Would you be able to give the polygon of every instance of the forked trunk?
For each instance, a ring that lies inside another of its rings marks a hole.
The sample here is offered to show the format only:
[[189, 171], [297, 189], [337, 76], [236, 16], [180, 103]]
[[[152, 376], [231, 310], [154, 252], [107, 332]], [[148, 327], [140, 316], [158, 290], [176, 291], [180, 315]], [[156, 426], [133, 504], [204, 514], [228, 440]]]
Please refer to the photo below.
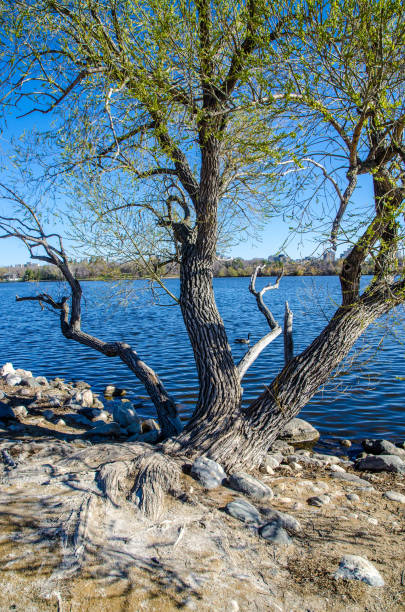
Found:
[[275, 440], [285, 424], [295, 417], [347, 355], [358, 338], [373, 321], [391, 308], [393, 303], [381, 292], [367, 294], [350, 307], [339, 307], [330, 322], [308, 348], [288, 363], [265, 391], [244, 410], [238, 410], [236, 406], [233, 412], [226, 408], [221, 418], [202, 420], [202, 405], [200, 405], [200, 418], [192, 421], [183, 433], [176, 439], [182, 444], [181, 453], [192, 456], [205, 454], [221, 463], [227, 470], [258, 466], [267, 450]]

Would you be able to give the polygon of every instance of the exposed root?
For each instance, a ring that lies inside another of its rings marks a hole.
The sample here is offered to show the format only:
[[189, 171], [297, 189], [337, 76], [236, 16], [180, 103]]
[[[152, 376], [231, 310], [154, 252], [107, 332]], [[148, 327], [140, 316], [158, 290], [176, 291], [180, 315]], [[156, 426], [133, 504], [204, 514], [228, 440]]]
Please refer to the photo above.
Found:
[[125, 488], [124, 484], [130, 473], [134, 469], [130, 461], [116, 461], [116, 462], [104, 464], [97, 475], [96, 479], [100, 488], [105, 495], [114, 506], [119, 507], [122, 505]]
[[153, 520], [157, 520], [164, 509], [164, 494], [169, 493], [178, 494], [180, 487], [180, 476], [181, 470], [175, 461], [167, 456], [155, 452], [151, 452], [137, 458], [134, 463], [134, 467], [137, 473], [136, 479], [131, 494], [130, 499], [135, 502], [144, 515]]

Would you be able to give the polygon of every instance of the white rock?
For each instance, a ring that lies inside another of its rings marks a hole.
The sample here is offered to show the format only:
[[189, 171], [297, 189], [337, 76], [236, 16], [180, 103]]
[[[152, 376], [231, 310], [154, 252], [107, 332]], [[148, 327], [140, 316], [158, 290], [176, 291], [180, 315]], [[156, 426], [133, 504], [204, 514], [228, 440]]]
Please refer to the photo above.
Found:
[[8, 374], [12, 374], [16, 371], [15, 370], [11, 362], [6, 362], [0, 369], [0, 376], [4, 377], [5, 376]]
[[299, 471], [303, 469], [302, 465], [296, 462], [292, 462], [288, 465], [294, 470]]
[[80, 391], [76, 394], [74, 398], [75, 402], [79, 404], [83, 407], [92, 407], [93, 403], [93, 394], [90, 389], [86, 389], [81, 391]]
[[20, 384], [21, 382], [21, 377], [15, 374], [11, 373], [5, 375], [4, 379], [7, 385], [12, 386], [16, 386]]
[[402, 494], [398, 492], [392, 491], [385, 491], [383, 495], [384, 498], [400, 503], [405, 504], [405, 495]]
[[373, 517], [367, 517], [367, 521], [372, 524], [374, 525], [378, 525], [378, 519], [377, 519]]
[[371, 586], [384, 586], [384, 580], [378, 571], [367, 559], [354, 555], [346, 555], [341, 559], [338, 570], [334, 574], [334, 579], [349, 579], [362, 581]]
[[331, 464], [330, 467], [331, 472], [336, 472], [345, 473], [346, 471], [342, 466], [335, 464]]
[[15, 370], [15, 373], [22, 378], [32, 378], [32, 373], [33, 372], [22, 369], [19, 368]]
[[309, 423], [302, 419], [294, 418], [287, 424], [280, 434], [278, 439], [293, 443], [310, 442], [318, 440], [321, 434]]

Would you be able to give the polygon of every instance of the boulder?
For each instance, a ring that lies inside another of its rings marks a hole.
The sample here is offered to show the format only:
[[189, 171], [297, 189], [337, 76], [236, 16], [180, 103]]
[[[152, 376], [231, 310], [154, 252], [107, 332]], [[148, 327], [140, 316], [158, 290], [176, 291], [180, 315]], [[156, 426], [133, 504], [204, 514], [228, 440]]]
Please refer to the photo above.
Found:
[[46, 378], [47, 377], [41, 376], [37, 376], [35, 379], [35, 380], [39, 385], [44, 386], [48, 386], [48, 382]]
[[16, 371], [15, 370], [11, 362], [6, 362], [0, 369], [0, 376], [4, 377], [8, 374], [12, 374]]
[[225, 508], [225, 511], [231, 516], [243, 522], [256, 525], [260, 524], [260, 514], [256, 507], [251, 504], [242, 498], [240, 498], [228, 503]]
[[21, 378], [21, 377], [16, 374], [12, 373], [11, 373], [4, 375], [4, 380], [7, 385], [12, 386], [16, 386], [20, 384], [22, 379]]
[[[136, 412], [134, 408], [128, 405], [124, 405], [120, 403], [116, 403], [113, 408], [113, 420], [118, 423], [122, 426], [126, 428], [135, 424], [136, 430], [131, 433], [140, 433], [141, 429], [141, 425], [139, 417]], [[145, 432], [156, 428], [150, 427], [150, 430], [146, 429]]]
[[278, 436], [279, 440], [285, 441], [292, 444], [303, 443], [309, 443], [317, 441], [319, 439], [320, 435], [319, 431], [314, 428], [311, 424], [302, 419], [294, 418], [288, 423]]
[[265, 515], [268, 520], [268, 523], [272, 523], [276, 522], [282, 527], [290, 531], [297, 532], [301, 531], [301, 525], [297, 519], [290, 515], [286, 513], [277, 510], [273, 508], [266, 508], [261, 511]]
[[25, 377], [21, 379], [21, 383], [19, 383], [23, 386], [29, 387], [29, 388], [33, 389], [38, 387], [38, 383], [36, 382], [35, 378], [31, 376], [32, 377]]
[[354, 486], [370, 489], [374, 489], [373, 488], [370, 482], [366, 480], [361, 478], [354, 474], [346, 472], [345, 473], [337, 472], [332, 472], [330, 475], [332, 479], [344, 480], [348, 482]]
[[197, 458], [193, 463], [191, 469], [191, 475], [202, 484], [203, 487], [209, 490], [222, 485], [227, 476], [221, 465], [214, 461], [206, 457], [202, 456]]
[[259, 532], [260, 536], [267, 540], [269, 542], [278, 546], [289, 546], [292, 542], [292, 540], [285, 529], [279, 524], [276, 522], [272, 522], [265, 525], [261, 528]]
[[33, 376], [31, 371], [24, 370], [24, 369], [19, 368], [15, 370], [15, 374], [16, 374], [22, 378], [32, 378]]
[[405, 504], [405, 495], [398, 492], [392, 491], [388, 491], [384, 492], [383, 497], [392, 501], [399, 503]]
[[392, 443], [386, 440], [370, 439], [362, 440], [362, 446], [368, 454], [377, 455], [396, 455], [405, 460], [405, 450], [397, 447]]
[[92, 407], [93, 403], [93, 394], [91, 390], [89, 389], [83, 389], [75, 394], [74, 398], [73, 398], [76, 403], [81, 405], [83, 407]]
[[339, 579], [358, 580], [364, 582], [369, 585], [379, 587], [385, 584], [382, 577], [378, 571], [367, 559], [354, 555], [346, 555], [341, 559], [338, 570], [334, 574], [334, 579]]
[[273, 498], [273, 490], [259, 480], [248, 474], [243, 472], [239, 472], [229, 475], [228, 482], [229, 487], [246, 495], [254, 500], [271, 499]]
[[355, 468], [362, 471], [378, 472], [383, 471], [405, 474], [405, 462], [398, 455], [367, 455], [366, 457], [356, 460], [355, 464]]

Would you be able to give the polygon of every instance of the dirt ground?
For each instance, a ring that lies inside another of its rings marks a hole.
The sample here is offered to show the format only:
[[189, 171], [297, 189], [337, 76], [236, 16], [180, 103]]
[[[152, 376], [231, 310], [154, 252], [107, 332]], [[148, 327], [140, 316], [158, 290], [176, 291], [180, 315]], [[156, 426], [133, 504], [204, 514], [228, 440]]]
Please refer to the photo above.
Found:
[[[225, 504], [242, 495], [226, 487], [207, 492], [186, 473], [182, 476], [180, 497], [167, 496], [160, 517], [154, 521], [145, 518], [130, 499], [119, 503], [104, 496], [97, 482], [98, 462], [92, 460], [91, 445], [81, 439], [84, 429], [56, 426], [41, 418], [40, 411], [47, 408], [45, 402], [36, 413], [0, 433], [0, 449], [5, 449], [17, 464], [17, 468], [4, 468], [0, 480], [0, 610], [35, 611], [153, 611], [190, 610], [235, 612], [239, 610], [292, 612], [311, 611], [405, 611], [405, 532], [404, 505], [381, 497], [384, 491], [392, 490], [405, 494], [404, 477], [392, 474], [357, 474], [369, 481], [374, 489], [368, 490], [348, 482], [332, 479], [329, 468], [313, 467], [294, 472], [282, 466], [272, 475], [254, 474], [273, 489], [274, 499], [254, 503], [264, 516], [268, 508], [280, 509], [298, 519], [302, 529], [291, 534], [293, 543], [286, 547], [277, 547], [259, 536], [256, 529], [240, 522], [224, 512]], [[359, 555], [371, 561], [384, 578], [385, 587], [372, 587], [358, 581], [336, 580], [332, 577], [343, 554]], [[321, 507], [308, 505], [308, 497], [328, 492], [332, 503]], [[131, 445], [119, 442], [101, 443], [100, 449], [113, 446], [118, 460], [121, 449], [128, 454]], [[347, 493], [357, 493], [359, 501], [349, 501]], [[75, 461], [66, 461], [73, 453]]]

